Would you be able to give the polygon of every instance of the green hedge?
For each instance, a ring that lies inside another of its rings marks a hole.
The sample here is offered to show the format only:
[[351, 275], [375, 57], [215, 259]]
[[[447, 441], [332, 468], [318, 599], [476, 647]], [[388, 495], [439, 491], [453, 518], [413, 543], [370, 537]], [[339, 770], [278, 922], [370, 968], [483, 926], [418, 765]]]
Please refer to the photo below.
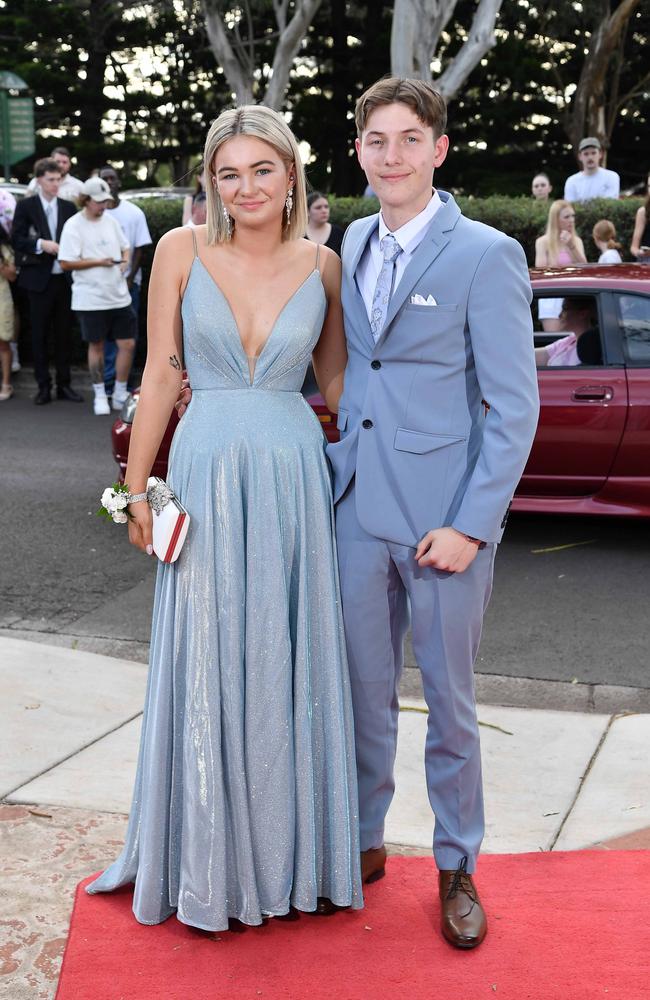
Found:
[[[495, 227], [514, 237], [523, 245], [530, 266], [534, 265], [534, 247], [536, 238], [545, 231], [548, 206], [525, 197], [514, 198], [496, 195], [484, 199], [461, 197], [457, 201], [466, 216]], [[630, 260], [629, 247], [632, 236], [636, 211], [643, 202], [639, 199], [595, 199], [588, 202], [576, 205], [576, 226], [583, 241], [588, 261], [598, 261], [598, 251], [593, 243], [591, 234], [594, 223], [606, 217], [616, 226], [618, 240], [622, 245], [622, 257]], [[163, 233], [181, 224], [182, 203], [180, 199], [143, 199], [137, 202], [146, 214], [154, 246]], [[341, 198], [331, 197], [331, 220], [344, 228], [356, 219], [372, 214], [379, 209], [376, 198]]]
[[[495, 195], [485, 198], [458, 197], [457, 202], [466, 217], [485, 223], [503, 231], [517, 239], [523, 245], [530, 266], [534, 265], [535, 251], [535, 241], [545, 230], [549, 205], [536, 202], [532, 198]], [[633, 232], [636, 211], [643, 202], [639, 199], [594, 199], [588, 202], [575, 205], [576, 213], [576, 227], [584, 243], [586, 255], [589, 261], [597, 261], [599, 253], [592, 239], [592, 230], [595, 223], [602, 219], [609, 219], [615, 226], [618, 240], [622, 245], [623, 260], [632, 260], [629, 249]], [[345, 227], [355, 219], [378, 211], [378, 201], [373, 198], [330, 198], [332, 221]]]

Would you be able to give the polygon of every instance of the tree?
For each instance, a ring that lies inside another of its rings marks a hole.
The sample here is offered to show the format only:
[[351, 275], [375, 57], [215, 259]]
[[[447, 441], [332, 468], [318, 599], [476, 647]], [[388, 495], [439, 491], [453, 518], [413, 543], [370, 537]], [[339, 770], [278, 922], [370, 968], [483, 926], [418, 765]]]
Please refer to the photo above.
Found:
[[[458, 0], [395, 0], [391, 41], [391, 70], [394, 76], [431, 80], [431, 65], [445, 28], [454, 14]], [[495, 25], [503, 0], [480, 0], [463, 43], [453, 58], [446, 66], [443, 73], [436, 78], [436, 88], [447, 98], [453, 98], [472, 71], [495, 43]]]
[[[228, 9], [229, 4], [215, 0], [202, 0], [206, 31], [215, 59], [223, 71], [238, 104], [251, 103], [257, 99], [263, 104], [278, 110], [282, 107], [293, 63], [322, 0], [293, 0], [293, 11], [290, 16], [290, 0], [272, 0], [275, 28], [265, 25], [260, 33], [259, 17], [268, 16], [268, 3], [244, 0], [238, 8]], [[262, 86], [265, 77], [267, 81], [265, 91]], [[275, 45], [273, 52], [270, 44], [274, 39]]]
[[635, 23], [640, 17], [641, 0], [622, 0], [614, 5], [608, 0], [594, 0], [588, 5], [569, 4], [564, 6], [559, 25], [557, 21], [557, 7], [546, 3], [540, 32], [549, 40], [550, 35], [563, 37], [566, 41], [564, 46], [550, 45], [549, 53], [558, 86], [565, 96], [563, 104], [563, 125], [574, 150], [585, 135], [597, 136], [607, 151], [620, 112], [629, 107], [647, 91], [650, 75], [646, 65], [635, 79], [626, 81], [629, 58], [647, 38], [634, 38], [627, 45], [631, 27], [633, 37]]

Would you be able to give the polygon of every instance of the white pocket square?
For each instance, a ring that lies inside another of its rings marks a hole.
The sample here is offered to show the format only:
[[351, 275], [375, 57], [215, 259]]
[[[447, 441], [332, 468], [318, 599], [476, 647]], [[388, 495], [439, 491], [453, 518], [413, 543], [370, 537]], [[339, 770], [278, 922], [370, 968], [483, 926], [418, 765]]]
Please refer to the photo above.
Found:
[[411, 304], [423, 305], [430, 306], [437, 306], [438, 304], [434, 297], [430, 295], [425, 299], [423, 295], [417, 294], [412, 295], [410, 300]]

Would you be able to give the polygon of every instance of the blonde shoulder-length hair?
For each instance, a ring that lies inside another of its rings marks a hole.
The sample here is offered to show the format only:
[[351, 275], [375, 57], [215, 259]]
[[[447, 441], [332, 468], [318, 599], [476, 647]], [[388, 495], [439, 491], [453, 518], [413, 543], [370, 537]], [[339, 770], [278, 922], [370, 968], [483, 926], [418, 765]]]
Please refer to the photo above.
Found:
[[252, 136], [270, 144], [288, 167], [294, 166], [295, 180], [292, 193], [293, 203], [288, 221], [284, 211], [282, 217], [282, 241], [304, 238], [308, 220], [305, 175], [297, 142], [292, 132], [280, 114], [270, 108], [260, 105], [244, 105], [237, 108], [225, 110], [212, 124], [208, 133], [204, 150], [204, 161], [208, 175], [206, 183], [207, 207], [207, 245], [226, 242], [230, 238], [223, 205], [214, 178], [214, 160], [217, 152], [224, 143], [238, 135]]

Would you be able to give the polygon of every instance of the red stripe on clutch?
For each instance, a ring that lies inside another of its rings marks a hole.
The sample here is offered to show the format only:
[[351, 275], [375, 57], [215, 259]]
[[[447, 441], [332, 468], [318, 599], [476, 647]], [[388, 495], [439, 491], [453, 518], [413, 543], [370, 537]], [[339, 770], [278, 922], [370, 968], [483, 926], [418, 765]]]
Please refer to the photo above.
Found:
[[174, 552], [175, 547], [177, 543], [186, 517], [185, 513], [179, 515], [164, 559], [163, 562], [171, 562]]

